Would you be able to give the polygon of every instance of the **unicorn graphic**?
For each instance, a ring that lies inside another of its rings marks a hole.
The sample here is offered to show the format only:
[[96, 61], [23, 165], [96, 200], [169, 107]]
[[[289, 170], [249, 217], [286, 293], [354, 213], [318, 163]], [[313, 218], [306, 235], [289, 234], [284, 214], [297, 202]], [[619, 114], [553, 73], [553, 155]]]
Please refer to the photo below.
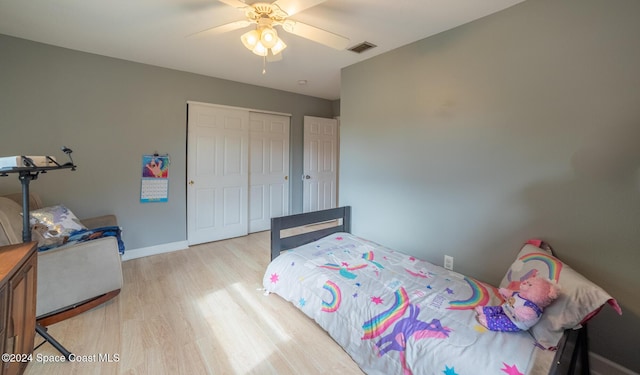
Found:
[[333, 263], [328, 263], [324, 265], [318, 266], [321, 268], [327, 269], [335, 271], [339, 271], [339, 275], [347, 279], [355, 279], [357, 276], [357, 274], [351, 271], [359, 270], [367, 267], [367, 264], [362, 264], [354, 266], [350, 266], [350, 265], [344, 262], [340, 265]]
[[375, 344], [375, 348], [379, 357], [380, 357], [393, 350], [398, 351], [399, 353], [404, 375], [408, 375], [412, 374], [406, 363], [406, 353], [407, 341], [411, 338], [417, 340], [427, 338], [448, 338], [451, 329], [447, 327], [443, 327], [438, 319], [433, 318], [430, 322], [426, 322], [418, 320], [420, 309], [417, 305], [409, 304], [409, 316], [398, 320], [391, 332], [381, 337]]

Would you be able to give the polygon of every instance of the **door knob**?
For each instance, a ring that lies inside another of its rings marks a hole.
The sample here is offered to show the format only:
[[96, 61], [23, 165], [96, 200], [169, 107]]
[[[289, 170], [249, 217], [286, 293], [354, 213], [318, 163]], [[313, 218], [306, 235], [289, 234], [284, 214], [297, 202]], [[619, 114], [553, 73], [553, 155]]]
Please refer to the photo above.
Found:
[[311, 179], [311, 176], [309, 175], [304, 175], [304, 177], [302, 178], [307, 179]]
[[194, 185], [194, 181], [192, 180], [190, 180], [188, 184], [190, 185]]

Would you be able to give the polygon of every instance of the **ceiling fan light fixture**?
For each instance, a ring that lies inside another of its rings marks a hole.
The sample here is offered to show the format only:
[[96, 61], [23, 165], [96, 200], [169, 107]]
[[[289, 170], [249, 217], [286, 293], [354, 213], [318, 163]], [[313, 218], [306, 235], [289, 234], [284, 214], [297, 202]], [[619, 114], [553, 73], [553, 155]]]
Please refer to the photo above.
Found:
[[255, 46], [252, 50], [253, 53], [259, 56], [260, 56], [264, 57], [268, 55], [268, 48], [267, 48], [259, 41], [258, 41]]
[[246, 33], [241, 36], [241, 40], [244, 46], [248, 49], [253, 51], [257, 44], [259, 43], [260, 39], [260, 34], [257, 29], [256, 31], [255, 29]]
[[271, 48], [271, 53], [274, 55], [276, 55], [283, 51], [287, 46], [280, 38], [278, 38], [276, 44], [272, 47]]
[[273, 55], [277, 55], [288, 46], [279, 38], [275, 29], [270, 24], [260, 23], [257, 28], [247, 32], [241, 36], [241, 40], [244, 46], [255, 54], [264, 57], [270, 53]]
[[266, 27], [261, 30], [260, 36], [260, 40], [263, 45], [267, 48], [271, 48], [275, 46], [279, 40], [276, 30], [270, 27]]
[[[245, 33], [241, 37], [241, 41], [247, 49], [255, 54], [263, 57], [279, 55], [288, 46], [279, 37], [275, 27], [281, 26], [284, 31], [326, 46], [339, 50], [344, 50], [350, 42], [348, 38], [304, 23], [288, 19], [292, 15], [322, 3], [327, 0], [277, 0], [271, 3], [261, 2], [266, 0], [249, 1], [243, 0], [217, 0], [245, 12], [245, 20], [236, 21], [204, 30], [191, 35], [199, 34], [216, 35], [220, 33], [237, 30], [255, 24], [254, 29]], [[281, 56], [270, 61], [277, 61], [281, 60]]]

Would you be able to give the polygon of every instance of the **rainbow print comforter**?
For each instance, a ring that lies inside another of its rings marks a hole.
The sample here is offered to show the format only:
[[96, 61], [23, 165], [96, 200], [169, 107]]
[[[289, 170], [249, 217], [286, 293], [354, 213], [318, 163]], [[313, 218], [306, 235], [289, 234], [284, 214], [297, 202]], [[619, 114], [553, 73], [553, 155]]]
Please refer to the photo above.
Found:
[[494, 287], [415, 258], [389, 249], [346, 233], [339, 233], [283, 253], [268, 266], [262, 283], [267, 291], [280, 295], [312, 318], [332, 336], [367, 374], [437, 375], [472, 375], [493, 374], [528, 375], [532, 373], [535, 351], [539, 351], [529, 333], [503, 333], [487, 331], [476, 322], [473, 307], [499, 301], [498, 292]]

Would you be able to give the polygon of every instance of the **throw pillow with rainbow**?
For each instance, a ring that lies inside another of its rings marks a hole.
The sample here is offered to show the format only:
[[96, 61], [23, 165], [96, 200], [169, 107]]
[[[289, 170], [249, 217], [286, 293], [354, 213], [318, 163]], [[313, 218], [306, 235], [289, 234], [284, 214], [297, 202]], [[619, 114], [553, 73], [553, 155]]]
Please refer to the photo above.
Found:
[[509, 271], [508, 276], [509, 281], [512, 281], [511, 276], [512, 271], [519, 271], [524, 269], [526, 263], [530, 262], [535, 261], [543, 263], [547, 267], [548, 271], [548, 279], [558, 282], [560, 278], [560, 275], [562, 268], [563, 263], [553, 256], [552, 255], [540, 252], [534, 252], [523, 255], [519, 258], [512, 266]]

